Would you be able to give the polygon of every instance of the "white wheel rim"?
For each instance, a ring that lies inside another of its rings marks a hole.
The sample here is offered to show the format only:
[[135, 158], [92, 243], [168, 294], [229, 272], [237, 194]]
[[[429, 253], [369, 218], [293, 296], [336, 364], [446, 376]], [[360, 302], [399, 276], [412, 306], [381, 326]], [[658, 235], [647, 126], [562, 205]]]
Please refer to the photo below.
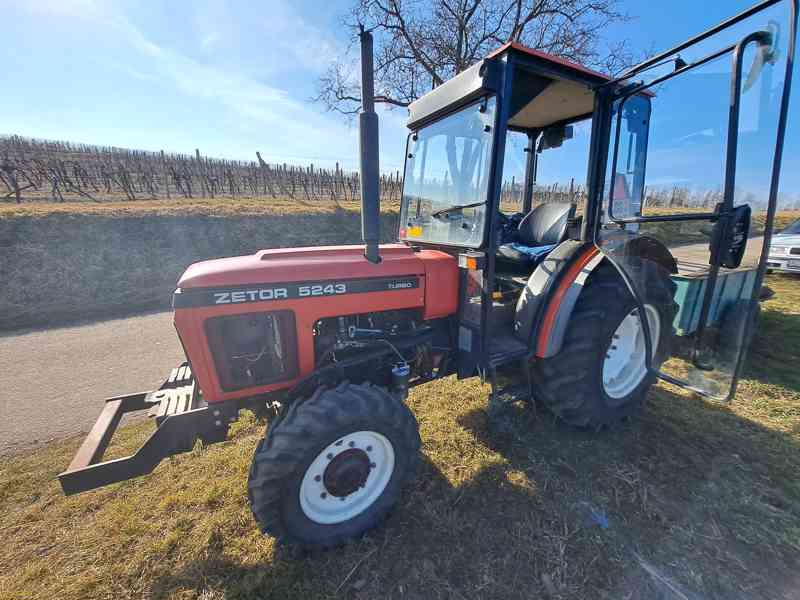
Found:
[[[336, 440], [321, 451], [308, 468], [301, 483], [299, 497], [301, 507], [306, 517], [319, 524], [336, 524], [352, 519], [366, 510], [380, 497], [390, 480], [394, 469], [395, 459], [394, 449], [388, 438], [378, 432], [370, 431], [358, 431], [346, 435]], [[346, 495], [337, 495], [327, 488], [325, 482], [325, 471], [337, 457], [345, 452], [357, 450], [368, 458], [370, 465], [369, 472], [361, 487]]]
[[[646, 351], [646, 345], [644, 329], [637, 309], [634, 309], [622, 320], [613, 335], [606, 353], [606, 357], [603, 364], [603, 384], [606, 395], [616, 399], [626, 397], [640, 384], [647, 374], [647, 369], [645, 357]], [[658, 346], [660, 337], [660, 320], [658, 311], [654, 306], [647, 304], [645, 308], [651, 337], [652, 346], [651, 350], [653, 355]]]

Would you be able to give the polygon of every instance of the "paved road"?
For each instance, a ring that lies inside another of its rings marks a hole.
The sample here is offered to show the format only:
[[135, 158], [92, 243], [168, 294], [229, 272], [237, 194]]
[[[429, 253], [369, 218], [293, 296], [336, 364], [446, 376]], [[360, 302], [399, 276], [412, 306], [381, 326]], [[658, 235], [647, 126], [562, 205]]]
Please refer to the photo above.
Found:
[[174, 330], [171, 312], [163, 312], [79, 326], [46, 330], [0, 337], [0, 455], [38, 445], [55, 438], [88, 431], [102, 408], [104, 398], [120, 394], [148, 390], [158, 386], [169, 373], [170, 369], [184, 360], [184, 354]]
[[[672, 248], [673, 255], [678, 259], [703, 265], [707, 265], [709, 258], [709, 251], [707, 243], [701, 243], [682, 246]], [[748, 240], [743, 261], [743, 266], [748, 266], [757, 264], [759, 260], [763, 244], [763, 236], [752, 237]]]

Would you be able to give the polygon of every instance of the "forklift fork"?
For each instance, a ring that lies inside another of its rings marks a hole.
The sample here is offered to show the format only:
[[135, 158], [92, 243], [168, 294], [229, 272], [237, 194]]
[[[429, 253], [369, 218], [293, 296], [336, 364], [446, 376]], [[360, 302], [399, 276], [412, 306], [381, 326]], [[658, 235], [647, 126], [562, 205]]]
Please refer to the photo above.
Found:
[[[229, 406], [209, 407], [200, 397], [189, 365], [185, 363], [173, 370], [170, 376], [158, 390], [125, 395], [107, 399], [100, 415], [66, 470], [58, 476], [63, 490], [67, 496], [149, 473], [166, 457], [191, 450], [197, 438], [201, 438], [206, 444], [224, 440], [227, 434], [228, 424], [235, 415]], [[124, 414], [148, 409], [157, 422], [157, 428], [135, 453], [127, 457], [101, 462], [104, 454]]]

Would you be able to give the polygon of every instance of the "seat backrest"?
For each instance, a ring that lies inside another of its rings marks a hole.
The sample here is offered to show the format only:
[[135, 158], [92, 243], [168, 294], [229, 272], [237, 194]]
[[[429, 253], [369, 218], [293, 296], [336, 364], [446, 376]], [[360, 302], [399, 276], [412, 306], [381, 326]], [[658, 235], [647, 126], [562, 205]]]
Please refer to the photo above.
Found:
[[567, 203], [546, 203], [537, 206], [523, 218], [518, 227], [517, 234], [517, 241], [527, 246], [540, 246], [560, 243], [566, 236], [569, 217], [574, 205]]

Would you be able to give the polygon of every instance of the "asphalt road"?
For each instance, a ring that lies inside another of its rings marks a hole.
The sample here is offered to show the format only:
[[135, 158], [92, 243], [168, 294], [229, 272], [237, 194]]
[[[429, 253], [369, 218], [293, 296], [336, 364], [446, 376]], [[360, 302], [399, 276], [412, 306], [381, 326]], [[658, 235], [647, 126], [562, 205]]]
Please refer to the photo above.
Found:
[[[707, 242], [676, 247], [671, 249], [674, 256], [680, 261], [682, 260], [703, 265], [707, 265], [710, 256]], [[763, 243], [763, 236], [757, 236], [748, 239], [744, 257], [742, 262], [742, 266], [747, 267], [758, 263], [762, 249]]]
[[30, 332], [0, 337], [0, 454], [6, 454], [43, 444], [50, 440], [88, 431], [102, 409], [104, 399], [112, 396], [153, 389], [161, 383], [173, 367], [185, 359], [173, 326], [171, 312], [161, 312], [85, 325]]
[[[40, 445], [50, 440], [88, 431], [102, 409], [104, 399], [112, 396], [153, 389], [160, 384], [172, 368], [184, 360], [184, 354], [174, 330], [171, 312], [161, 312], [85, 325], [0, 336], [0, 454], [6, 454]], [[679, 259], [706, 264], [708, 259], [707, 243], [672, 249]], [[748, 244], [747, 259], [757, 261], [762, 238], [752, 238]]]

